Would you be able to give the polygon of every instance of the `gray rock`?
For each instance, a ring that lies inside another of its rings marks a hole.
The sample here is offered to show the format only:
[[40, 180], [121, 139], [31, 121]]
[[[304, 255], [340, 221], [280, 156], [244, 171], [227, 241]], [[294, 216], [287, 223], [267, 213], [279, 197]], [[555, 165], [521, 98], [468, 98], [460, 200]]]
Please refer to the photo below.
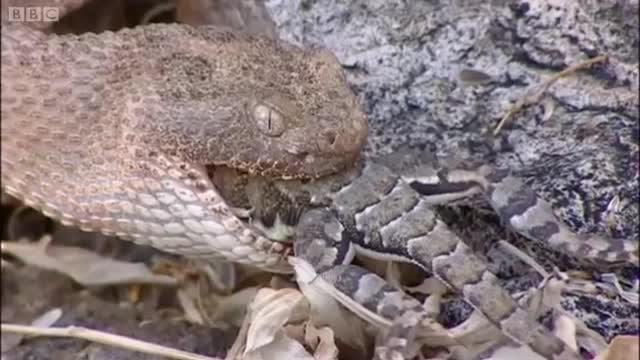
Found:
[[[446, 161], [483, 162], [510, 169], [553, 205], [558, 215], [577, 231], [599, 232], [613, 236], [638, 238], [639, 221], [639, 124], [638, 71], [639, 37], [638, 1], [558, 1], [548, 0], [494, 1], [406, 1], [399, 0], [305, 1], [268, 0], [266, 4], [283, 38], [307, 47], [321, 46], [332, 50], [344, 65], [348, 79], [362, 99], [370, 118], [369, 154], [383, 154], [405, 145], [418, 146]], [[596, 321], [603, 308], [614, 308], [638, 314], [638, 306], [594, 296], [591, 301], [572, 302], [571, 310], [607, 338], [622, 333], [638, 333], [637, 322], [613, 322], [605, 316]], [[541, 100], [516, 114], [496, 136], [491, 133], [509, 107], [543, 81], [563, 69], [599, 55], [609, 55], [608, 61], [562, 79], [550, 88]], [[541, 251], [543, 265], [564, 262], [562, 256], [549, 260], [550, 251]]]
[[[636, 236], [639, 223], [638, 162], [638, 30], [638, 1], [493, 1], [493, 5], [484, 2], [372, 0], [336, 1], [299, 1], [269, 0], [267, 6], [284, 39], [306, 46], [322, 46], [332, 50], [344, 65], [350, 82], [363, 99], [370, 118], [370, 153], [386, 153], [405, 144], [424, 147], [439, 156], [486, 162], [511, 169], [554, 205], [561, 216], [578, 231], [598, 231], [616, 236]], [[491, 132], [510, 105], [526, 94], [528, 90], [556, 72], [590, 58], [606, 54], [610, 56], [609, 62], [560, 80], [541, 101], [518, 113], [495, 138]], [[607, 207], [615, 196], [620, 200], [619, 209], [607, 220]], [[491, 80], [477, 81], [468, 69], [486, 74]]]

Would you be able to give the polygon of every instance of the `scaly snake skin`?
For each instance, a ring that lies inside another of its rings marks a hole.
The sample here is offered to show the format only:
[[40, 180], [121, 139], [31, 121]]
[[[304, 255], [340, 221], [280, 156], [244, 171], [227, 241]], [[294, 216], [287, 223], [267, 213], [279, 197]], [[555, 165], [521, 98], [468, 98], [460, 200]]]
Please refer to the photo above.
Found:
[[273, 39], [235, 34], [210, 27], [193, 28], [182, 25], [154, 25], [110, 33], [57, 36], [47, 35], [18, 24], [2, 24], [2, 187], [10, 194], [63, 223], [118, 236], [166, 251], [192, 257], [224, 256], [228, 259], [276, 271], [291, 271], [285, 260], [290, 248], [260, 236], [233, 214], [213, 185], [207, 173], [221, 165], [275, 177], [308, 178], [322, 176], [349, 166], [364, 148], [367, 132], [367, 121], [333, 54], [320, 50], [303, 50]]

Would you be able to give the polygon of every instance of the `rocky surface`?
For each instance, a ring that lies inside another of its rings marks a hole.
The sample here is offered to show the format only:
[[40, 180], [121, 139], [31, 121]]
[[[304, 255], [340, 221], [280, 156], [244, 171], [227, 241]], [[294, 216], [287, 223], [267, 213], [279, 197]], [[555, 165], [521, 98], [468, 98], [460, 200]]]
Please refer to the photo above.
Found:
[[[465, 161], [488, 163], [509, 169], [522, 178], [556, 208], [558, 214], [575, 230], [637, 239], [640, 222], [639, 162], [638, 61], [640, 38], [638, 31], [638, 1], [566, 1], [550, 0], [494, 1], [404, 1], [400, 0], [308, 1], [268, 0], [266, 4], [283, 38], [306, 47], [320, 46], [331, 49], [345, 66], [348, 79], [365, 104], [370, 120], [369, 154], [383, 154], [406, 145], [419, 146], [446, 163]], [[577, 298], [567, 297], [566, 306], [607, 338], [619, 333], [638, 333], [637, 316], [619, 316], [640, 313], [637, 306], [600, 297]], [[496, 227], [496, 217], [462, 211], [463, 215], [448, 218], [448, 223], [476, 243], [506, 239], [534, 251], [538, 261], [548, 268], [558, 264], [562, 270], [570, 270], [581, 265], [564, 256], [513, 237]], [[510, 107], [548, 78], [568, 67], [601, 55], [608, 55], [608, 61], [561, 79], [548, 90], [543, 98], [515, 115], [496, 136], [492, 131]], [[637, 271], [628, 268], [624, 274], [637, 279]], [[476, 221], [471, 228], [489, 230], [469, 231], [469, 219]]]
[[[639, 37], [638, 30], [638, 1], [551, 1], [469, 2], [380, 0], [338, 1], [303, 1], [269, 0], [266, 4], [279, 28], [281, 37], [304, 46], [321, 46], [331, 49], [343, 63], [354, 88], [362, 97], [370, 118], [370, 153], [385, 153], [406, 144], [423, 147], [441, 157], [453, 157], [491, 163], [511, 170], [524, 178], [542, 195], [560, 209], [559, 213], [577, 230], [609, 232], [617, 236], [637, 236], [639, 199], [638, 184], [638, 57]], [[492, 135], [493, 129], [510, 106], [531, 88], [556, 72], [590, 58], [607, 54], [610, 62], [561, 80], [550, 89], [542, 101], [517, 114], [496, 137]], [[615, 196], [621, 201], [618, 208], [610, 217], [606, 208]]]

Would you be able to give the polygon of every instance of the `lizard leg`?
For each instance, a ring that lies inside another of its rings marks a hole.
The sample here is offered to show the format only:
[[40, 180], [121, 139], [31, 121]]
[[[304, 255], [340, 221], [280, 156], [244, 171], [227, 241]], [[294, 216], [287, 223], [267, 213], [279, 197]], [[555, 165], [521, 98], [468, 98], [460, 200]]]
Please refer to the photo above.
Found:
[[318, 277], [338, 292], [331, 292], [335, 299], [360, 316], [379, 326], [391, 323], [376, 339], [375, 358], [387, 360], [413, 358], [417, 350], [414, 345], [418, 326], [427, 319], [428, 315], [421, 303], [414, 298], [391, 286], [379, 276], [361, 267], [349, 264], [353, 258], [354, 252], [353, 243], [342, 237], [349, 235], [335, 214], [328, 208], [308, 210], [302, 217], [296, 229], [296, 239], [294, 250], [299, 258], [303, 259], [313, 267]]

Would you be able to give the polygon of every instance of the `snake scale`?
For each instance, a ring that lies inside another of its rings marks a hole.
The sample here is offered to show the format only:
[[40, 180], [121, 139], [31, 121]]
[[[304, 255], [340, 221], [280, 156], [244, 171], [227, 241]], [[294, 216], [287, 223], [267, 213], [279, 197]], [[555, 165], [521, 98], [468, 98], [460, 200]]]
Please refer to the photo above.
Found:
[[193, 28], [176, 25], [155, 25], [112, 33], [54, 36], [38, 32], [19, 24], [5, 24], [2, 33], [2, 183], [7, 192], [64, 223], [152, 245], [162, 250], [193, 256], [221, 254], [233, 260], [276, 270], [286, 268], [286, 248], [257, 235], [235, 217], [211, 184], [207, 173], [212, 167], [224, 165], [266, 175], [284, 177], [318, 177], [347, 167], [365, 146], [367, 122], [333, 55], [323, 50], [303, 50], [272, 39], [236, 34], [210, 27]]
[[[590, 261], [637, 263], [637, 241], [576, 234], [554, 216], [550, 206], [504, 171], [435, 171], [427, 166], [406, 166], [420, 156], [387, 161], [356, 160], [366, 143], [367, 120], [342, 74], [340, 64], [330, 53], [320, 50], [303, 50], [279, 41], [204, 27], [196, 28], [174, 25], [156, 25], [98, 35], [50, 36], [18, 24], [2, 24], [2, 181], [4, 190], [63, 223], [117, 236], [190, 257], [222, 256], [273, 271], [291, 272], [287, 259], [290, 249], [278, 231], [269, 232], [275, 224], [285, 222], [286, 236], [293, 235], [295, 254], [309, 262], [323, 279], [368, 310], [391, 319], [393, 325], [377, 348], [379, 358], [390, 359], [405, 355], [415, 327], [425, 316], [420, 303], [385, 284], [381, 278], [349, 263], [357, 251], [379, 258], [412, 262], [430, 272], [459, 293], [515, 342], [526, 344], [547, 359], [576, 359], [580, 357], [541, 326], [526, 322], [527, 315], [500, 286], [481, 260], [431, 212], [429, 200], [435, 191], [449, 198], [483, 191], [495, 211], [519, 233]], [[248, 192], [251, 199], [236, 205], [237, 193], [226, 191], [237, 179], [234, 170], [278, 180], [275, 193], [265, 186], [233, 188]], [[466, 263], [459, 271], [453, 264]]]

